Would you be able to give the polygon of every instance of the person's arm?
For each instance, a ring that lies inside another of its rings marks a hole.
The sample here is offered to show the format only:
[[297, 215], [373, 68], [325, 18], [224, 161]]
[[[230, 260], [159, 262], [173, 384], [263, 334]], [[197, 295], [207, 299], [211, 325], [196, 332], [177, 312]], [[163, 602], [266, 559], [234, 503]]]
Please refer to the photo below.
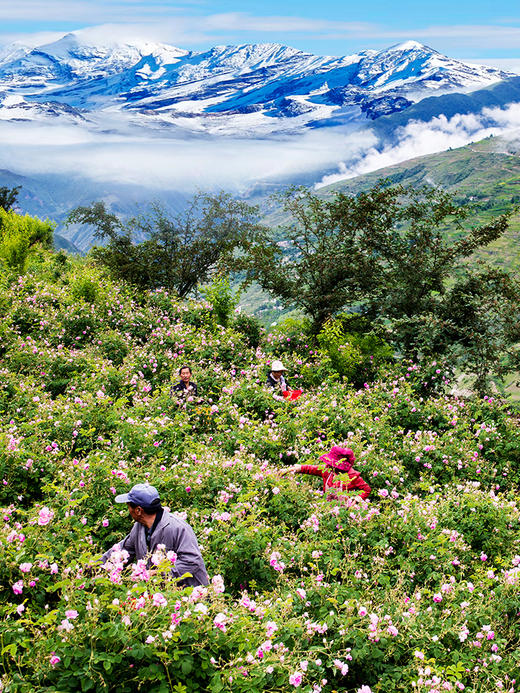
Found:
[[315, 465], [301, 465], [301, 473], [317, 476], [322, 477], [323, 479], [324, 474], [324, 470], [320, 467]]
[[360, 495], [363, 500], [367, 499], [371, 492], [371, 488], [362, 478], [359, 472], [355, 470], [352, 470], [348, 473], [351, 480], [348, 485], [347, 490], [352, 490], [361, 491]]
[[300, 473], [313, 475], [323, 477], [323, 471], [320, 467], [312, 465], [302, 465], [298, 464], [287, 468], [283, 470], [280, 474], [282, 477], [288, 473]]
[[297, 464], [299, 465], [292, 465], [294, 466], [284, 468], [280, 473], [280, 476], [284, 476], [290, 473], [299, 473], [301, 470], [301, 465]]
[[113, 551], [118, 550], [125, 550], [129, 553], [129, 557], [128, 561], [129, 563], [133, 562], [136, 556], [135, 542], [136, 538], [136, 532], [135, 530], [136, 526], [135, 524], [131, 531], [122, 541], [117, 543], [113, 546], [106, 552], [102, 555], [102, 564], [106, 563]]

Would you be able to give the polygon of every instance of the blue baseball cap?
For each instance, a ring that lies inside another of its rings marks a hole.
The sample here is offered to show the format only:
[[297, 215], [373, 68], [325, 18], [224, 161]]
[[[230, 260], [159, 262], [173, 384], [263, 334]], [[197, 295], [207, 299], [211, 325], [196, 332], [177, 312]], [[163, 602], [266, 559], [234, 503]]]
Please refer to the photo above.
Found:
[[159, 494], [156, 488], [146, 483], [141, 483], [133, 486], [129, 492], [125, 494], [121, 494], [115, 497], [115, 503], [126, 503], [130, 502], [142, 507], [147, 507], [157, 503], [159, 500]]

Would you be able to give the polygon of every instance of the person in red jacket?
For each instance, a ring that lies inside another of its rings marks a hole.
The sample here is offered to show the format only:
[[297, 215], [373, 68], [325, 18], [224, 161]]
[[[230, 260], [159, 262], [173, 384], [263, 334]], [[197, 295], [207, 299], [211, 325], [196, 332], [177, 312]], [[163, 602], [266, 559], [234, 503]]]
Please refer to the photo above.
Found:
[[[327, 495], [327, 499], [332, 500], [338, 498], [337, 491], [361, 491], [360, 495], [363, 500], [367, 500], [372, 488], [361, 478], [360, 473], [353, 468], [355, 457], [351, 449], [333, 446], [329, 452], [319, 458], [326, 465], [295, 465], [282, 471], [281, 476], [293, 472], [320, 476], [323, 480], [323, 492]], [[349, 481], [335, 477], [348, 474]]]

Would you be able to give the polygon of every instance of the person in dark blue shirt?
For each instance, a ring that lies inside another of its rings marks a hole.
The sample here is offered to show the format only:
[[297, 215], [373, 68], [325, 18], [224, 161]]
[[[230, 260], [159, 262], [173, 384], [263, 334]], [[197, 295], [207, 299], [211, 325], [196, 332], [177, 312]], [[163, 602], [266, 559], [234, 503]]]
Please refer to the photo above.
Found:
[[198, 390], [197, 385], [191, 381], [192, 371], [190, 366], [182, 366], [179, 370], [180, 381], [170, 389], [170, 396], [197, 396]]

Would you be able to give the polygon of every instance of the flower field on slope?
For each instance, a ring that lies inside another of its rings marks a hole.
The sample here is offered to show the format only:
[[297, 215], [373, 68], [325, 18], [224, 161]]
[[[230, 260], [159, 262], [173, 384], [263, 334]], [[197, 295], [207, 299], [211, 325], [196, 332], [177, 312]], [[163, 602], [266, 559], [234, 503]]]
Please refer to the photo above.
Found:
[[[520, 506], [520, 439], [517, 420], [505, 404], [489, 399], [465, 401], [442, 394], [443, 371], [435, 364], [402, 366], [358, 391], [339, 381], [326, 358], [301, 336], [267, 335], [255, 350], [238, 328], [217, 326], [206, 303], [182, 303], [161, 291], [144, 295], [112, 282], [84, 263], [50, 255], [33, 264], [26, 276], [2, 280], [0, 298], [3, 320], [0, 326], [0, 573], [0, 691], [214, 691], [341, 691], [368, 693], [464, 691], [486, 693], [517, 690], [520, 673]], [[114, 495], [145, 479], [157, 486], [164, 504], [188, 519], [198, 536], [211, 581], [209, 587], [180, 589], [164, 577], [170, 565], [165, 555], [153, 556], [154, 569], [125, 568], [117, 556], [103, 568], [95, 561], [132, 526], [126, 508], [114, 505]], [[373, 489], [368, 502], [354, 496], [334, 502], [324, 499], [315, 479], [278, 476], [284, 464], [314, 463], [333, 444], [346, 444], [356, 452], [356, 467]], [[298, 402], [278, 402], [262, 387], [271, 359], [283, 357], [292, 383], [305, 391]], [[180, 365], [191, 364], [202, 399], [179, 405], [168, 393]]]

